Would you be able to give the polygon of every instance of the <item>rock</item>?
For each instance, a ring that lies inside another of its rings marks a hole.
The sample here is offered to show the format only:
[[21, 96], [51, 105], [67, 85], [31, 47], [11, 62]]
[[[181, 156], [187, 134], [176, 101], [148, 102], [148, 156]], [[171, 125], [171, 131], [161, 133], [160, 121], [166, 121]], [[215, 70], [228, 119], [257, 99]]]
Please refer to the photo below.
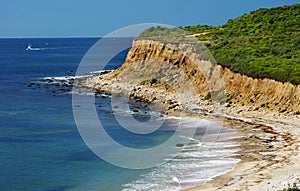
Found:
[[135, 112], [139, 112], [139, 110], [138, 109], [134, 109], [131, 111]]
[[224, 107], [230, 107], [231, 106], [230, 103], [228, 103], [228, 102], [224, 104]]
[[28, 85], [28, 87], [33, 87], [31, 86], [35, 85], [35, 82], [30, 82]]
[[62, 86], [65, 87], [69, 87], [69, 84], [65, 83], [63, 83]]
[[183, 147], [185, 145], [181, 143], [177, 143], [176, 146], [177, 147]]
[[281, 111], [280, 109], [280, 113], [283, 113], [287, 111], [286, 109], [282, 109]]
[[171, 105], [167, 108], [169, 109], [173, 109], [180, 106], [179, 105], [179, 104], [176, 103], [176, 104]]
[[105, 94], [101, 94], [102, 99], [103, 98], [107, 98], [109, 96]]
[[197, 112], [203, 112], [203, 109], [199, 108], [193, 108], [192, 111]]

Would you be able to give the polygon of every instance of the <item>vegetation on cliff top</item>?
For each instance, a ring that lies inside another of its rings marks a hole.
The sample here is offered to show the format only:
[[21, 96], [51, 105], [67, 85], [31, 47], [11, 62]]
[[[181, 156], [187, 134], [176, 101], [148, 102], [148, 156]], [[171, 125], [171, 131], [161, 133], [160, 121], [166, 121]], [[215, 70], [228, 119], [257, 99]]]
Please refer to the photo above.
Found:
[[192, 35], [196, 37], [206, 45], [209, 49], [218, 63], [229, 68], [233, 71], [253, 77], [258, 78], [271, 78], [280, 81], [288, 81], [294, 84], [300, 84], [300, 4], [294, 4], [296, 5], [278, 7], [269, 9], [263, 8], [244, 15], [235, 19], [231, 19], [225, 24], [221, 26], [211, 26], [203, 25], [180, 27], [168, 30], [162, 27], [150, 28], [143, 32], [139, 38], [146, 38], [167, 35], [175, 37], [180, 33], [178, 29], [182, 29]]

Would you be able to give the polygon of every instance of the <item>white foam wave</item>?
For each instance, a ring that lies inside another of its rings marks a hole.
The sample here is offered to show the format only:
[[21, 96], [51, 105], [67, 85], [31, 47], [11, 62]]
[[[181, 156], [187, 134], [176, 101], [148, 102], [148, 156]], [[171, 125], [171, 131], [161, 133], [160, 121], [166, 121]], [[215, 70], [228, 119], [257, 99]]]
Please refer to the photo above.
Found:
[[83, 75], [79, 76], [65, 76], [51, 77], [45, 77], [41, 79], [48, 80], [53, 80], [60, 81], [64, 80], [79, 79], [93, 76], [91, 75]]
[[100, 71], [96, 71], [88, 72], [91, 74], [101, 74], [108, 73], [113, 71], [115, 70], [98, 70]]
[[70, 80], [81, 79], [94, 76], [95, 75], [107, 73], [113, 71], [111, 70], [98, 70], [100, 71], [95, 71], [89, 72], [84, 75], [70, 76], [53, 76], [43, 77], [42, 80], [51, 81], [49, 82], [56, 81], [63, 81]]
[[[232, 170], [240, 160], [239, 159], [229, 158], [229, 156], [237, 155], [238, 149], [231, 149], [229, 148], [238, 146], [238, 143], [226, 142], [207, 142], [203, 143], [196, 139], [190, 138], [186, 138], [190, 140], [190, 144], [184, 147], [183, 151], [174, 158], [167, 158], [168, 162], [162, 165], [157, 167], [147, 174], [142, 175], [140, 178], [127, 184], [123, 185], [123, 191], [127, 191], [131, 190], [140, 191], [149, 190], [170, 191], [185, 190], [204, 183], [212, 179], [217, 176], [224, 174]], [[202, 122], [207, 124], [206, 121], [202, 121]], [[178, 120], [183, 118], [175, 118]]]

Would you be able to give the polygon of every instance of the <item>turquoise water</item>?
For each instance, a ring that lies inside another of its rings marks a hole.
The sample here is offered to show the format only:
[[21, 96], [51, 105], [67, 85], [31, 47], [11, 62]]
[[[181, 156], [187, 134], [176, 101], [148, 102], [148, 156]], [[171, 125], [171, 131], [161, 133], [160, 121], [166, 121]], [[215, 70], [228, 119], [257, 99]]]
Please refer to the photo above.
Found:
[[[0, 105], [0, 190], [7, 191], [52, 191], [77, 190], [178, 190], [200, 184], [219, 174], [232, 169], [237, 161], [226, 157], [236, 152], [235, 150], [223, 149], [235, 145], [215, 144], [210, 142], [204, 143], [194, 140], [191, 145], [192, 149], [182, 152], [178, 157], [163, 165], [153, 168], [141, 170], [134, 170], [117, 167], [104, 161], [93, 153], [81, 138], [75, 123], [72, 110], [72, 98], [71, 93], [52, 86], [46, 88], [45, 84], [36, 85], [37, 82], [42, 82], [45, 77], [61, 77], [74, 75], [79, 63], [86, 52], [99, 38], [73, 38], [61, 39], [0, 39], [0, 90], [1, 94]], [[158, 131], [148, 136], [140, 136], [124, 131], [116, 121], [110, 105], [110, 97], [100, 97], [95, 100], [98, 115], [104, 124], [106, 129], [115, 140], [125, 146], [136, 148], [149, 148], [162, 143], [170, 137], [174, 132], [170, 126], [181, 119], [170, 118]], [[105, 69], [111, 70], [121, 66], [128, 50], [125, 50], [111, 60]], [[199, 123], [199, 128], [217, 125], [204, 120]], [[232, 131], [224, 127], [221, 131], [224, 135], [231, 135]], [[36, 51], [25, 51], [29, 42]], [[147, 120], [147, 115], [137, 116], [138, 120]], [[194, 125], [195, 119], [183, 119]], [[28, 87], [32, 81], [35, 85]]]

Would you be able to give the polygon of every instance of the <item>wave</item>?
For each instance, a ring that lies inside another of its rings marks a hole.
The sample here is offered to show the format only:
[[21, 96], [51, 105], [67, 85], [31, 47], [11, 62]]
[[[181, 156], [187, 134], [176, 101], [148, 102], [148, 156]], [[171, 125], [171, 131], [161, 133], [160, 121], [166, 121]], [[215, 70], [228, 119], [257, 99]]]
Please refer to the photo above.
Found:
[[[200, 185], [232, 170], [240, 160], [228, 157], [236, 155], [239, 149], [235, 148], [240, 144], [233, 142], [203, 142], [195, 138], [185, 137], [185, 138], [190, 140], [189, 144], [174, 158], [165, 158], [168, 162], [153, 169], [148, 173], [140, 176], [140, 177], [133, 181], [123, 185], [123, 191], [135, 190], [136, 191], [156, 190], [163, 191], [176, 191], [188, 189]], [[196, 118], [166, 117], [173, 120], [185, 120], [185, 124], [188, 124], [188, 119], [190, 119], [191, 123], [195, 123]], [[211, 124], [211, 122], [206, 120], [197, 119], [201, 125], [196, 128], [202, 128], [206, 125]], [[230, 128], [222, 127], [223, 129], [220, 134], [224, 133], [227, 135], [225, 130]], [[232, 134], [226, 137], [230, 139], [237, 135]]]
[[88, 72], [84, 75], [70, 76], [59, 76], [47, 77], [43, 77], [42, 80], [43, 81], [47, 80], [48, 81], [52, 82], [52, 80], [55, 81], [62, 81], [69, 80], [82, 79], [93, 76], [97, 75], [101, 75], [112, 71], [114, 70], [101, 70], [97, 71]]
[[95, 75], [93, 74], [100, 74], [100, 75], [108, 73], [113, 71], [115, 70], [100, 70], [98, 71], [93, 71], [88, 73]]
[[[88, 91], [88, 89], [80, 88], [76, 88], [78, 89], [77, 93], [76, 91], [72, 91], [74, 83], [76, 83], [76, 80], [84, 79], [88, 77], [91, 77], [97, 75], [101, 75], [112, 71], [110, 70], [101, 70], [97, 71], [87, 72], [86, 74], [82, 75], [72, 76], [74, 75], [60, 76], [54, 76], [52, 77], [50, 76], [36, 79], [35, 81], [31, 81], [28, 85], [28, 87], [32, 87], [33, 89], [38, 88], [44, 88], [52, 91], [53, 92], [64, 93], [68, 93], [84, 95], [91, 95], [91, 91]], [[108, 95], [101, 94], [101, 95], [93, 93], [92, 95], [94, 96], [103, 97], [108, 97]], [[74, 71], [72, 71], [68, 73], [70, 74]]]

